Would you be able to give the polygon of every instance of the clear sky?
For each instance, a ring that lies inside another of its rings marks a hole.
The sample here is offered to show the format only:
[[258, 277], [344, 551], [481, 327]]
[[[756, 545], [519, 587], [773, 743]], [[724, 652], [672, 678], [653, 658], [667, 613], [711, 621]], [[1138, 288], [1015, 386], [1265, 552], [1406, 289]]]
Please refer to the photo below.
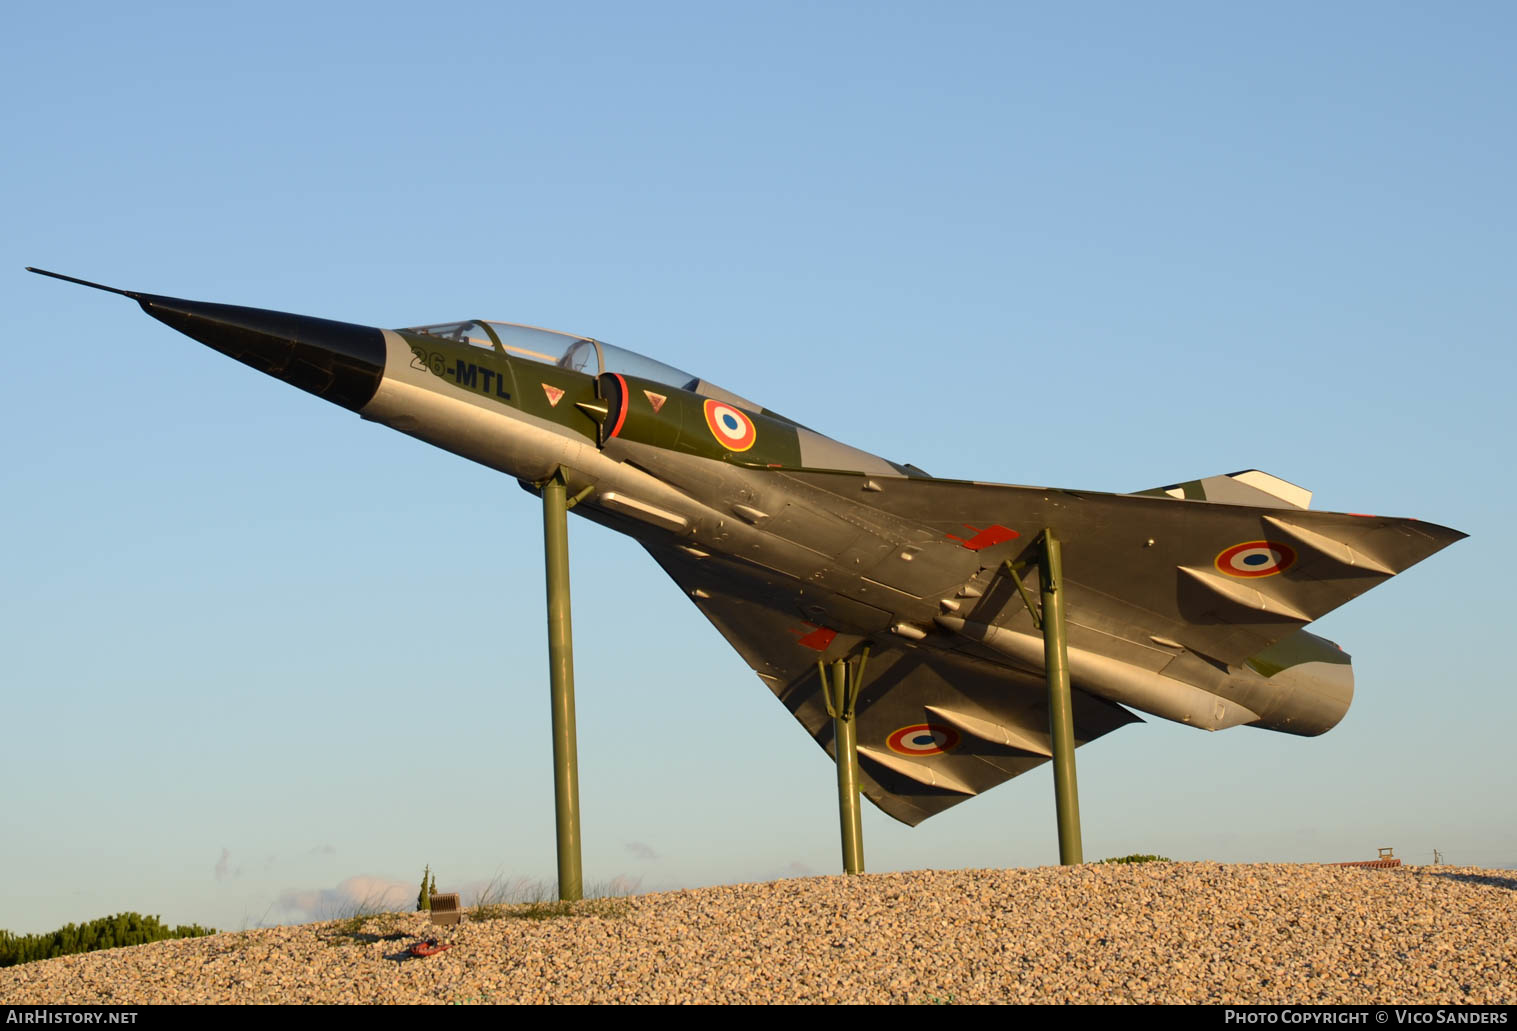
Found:
[[[1358, 695], [1343, 724], [1318, 740], [1239, 729], [1212, 735], [1151, 719], [1078, 753], [1087, 856], [1148, 852], [1218, 861], [1355, 859], [1389, 844], [1411, 860], [1517, 867], [1512, 627], [1514, 242], [1517, 238], [1517, 10], [1507, 3], [1051, 4], [160, 4], [18, 5], [0, 38], [5, 374], [0, 380], [0, 688], [4, 702], [0, 927], [29, 932], [127, 909], [226, 927], [311, 918], [393, 883], [405, 899], [430, 863], [442, 889], [554, 874], [540, 509], [514, 482], [254, 373], [149, 319], [128, 301], [22, 273], [30, 264], [133, 289], [392, 326], [487, 316], [589, 333], [688, 369], [842, 440], [942, 476], [1123, 491], [1256, 466], [1316, 490], [1315, 508], [1417, 516], [1473, 535], [1315, 625], [1355, 655]], [[586, 881], [656, 889], [837, 871], [840, 862], [831, 762], [635, 543], [578, 519], [571, 525]], [[1051, 779], [1045, 768], [908, 830], [865, 805], [868, 869], [1032, 865], [1056, 861]]]

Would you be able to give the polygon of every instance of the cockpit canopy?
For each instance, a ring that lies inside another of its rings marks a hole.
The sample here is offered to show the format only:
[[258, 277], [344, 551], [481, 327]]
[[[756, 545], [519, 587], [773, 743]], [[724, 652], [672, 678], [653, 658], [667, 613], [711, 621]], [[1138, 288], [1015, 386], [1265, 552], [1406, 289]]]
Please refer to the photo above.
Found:
[[408, 328], [406, 332], [422, 334], [501, 353], [510, 358], [537, 361], [593, 376], [609, 372], [633, 376], [714, 398], [757, 412], [763, 412], [762, 407], [691, 374], [645, 356], [595, 339], [522, 324], [481, 320], [470, 320]]

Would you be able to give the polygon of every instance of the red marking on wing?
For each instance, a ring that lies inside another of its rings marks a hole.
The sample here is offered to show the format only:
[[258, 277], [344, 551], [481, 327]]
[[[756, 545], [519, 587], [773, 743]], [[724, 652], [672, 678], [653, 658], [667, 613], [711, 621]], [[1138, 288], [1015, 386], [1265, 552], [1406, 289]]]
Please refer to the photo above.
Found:
[[818, 627], [798, 639], [798, 643], [803, 646], [819, 652], [824, 651], [829, 647], [837, 635], [837, 631], [824, 627]]
[[1016, 539], [1020, 536], [1018, 532], [998, 524], [989, 527], [983, 530], [978, 530], [969, 524], [965, 524], [966, 528], [974, 532], [974, 536], [966, 540], [951, 534], [945, 534], [948, 538], [957, 541], [968, 550], [977, 551], [1011, 540]]

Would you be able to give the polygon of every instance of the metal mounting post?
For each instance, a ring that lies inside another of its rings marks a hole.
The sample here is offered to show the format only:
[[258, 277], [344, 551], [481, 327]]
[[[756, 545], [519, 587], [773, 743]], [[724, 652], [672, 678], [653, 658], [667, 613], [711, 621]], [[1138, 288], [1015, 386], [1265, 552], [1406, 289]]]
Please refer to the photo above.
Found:
[[570, 901], [582, 899], [582, 877], [573, 671], [567, 513], [569, 506], [564, 475], [560, 469], [542, 486], [550, 675], [558, 881], [559, 899]]
[[1060, 859], [1062, 866], [1083, 863], [1076, 774], [1071, 695], [1063, 599], [1062, 561], [1060, 543], [1051, 529], [1044, 529], [1042, 536], [1039, 563], [1041, 594], [1041, 627], [1044, 639], [1045, 667], [1048, 687], [1050, 732]]
[[857, 656], [848, 660], [837, 659], [831, 664], [830, 677], [827, 665], [819, 660], [818, 665], [827, 711], [833, 719], [843, 867], [845, 874], [851, 875], [864, 873], [857, 737], [856, 705], [868, 656], [867, 647]]

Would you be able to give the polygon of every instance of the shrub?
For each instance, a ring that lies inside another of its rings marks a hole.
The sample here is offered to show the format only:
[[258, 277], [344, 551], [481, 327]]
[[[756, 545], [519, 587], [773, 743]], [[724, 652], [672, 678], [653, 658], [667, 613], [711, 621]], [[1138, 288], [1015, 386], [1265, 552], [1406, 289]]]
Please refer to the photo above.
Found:
[[171, 928], [163, 924], [157, 916], [145, 917], [132, 911], [75, 925], [71, 923], [52, 933], [20, 936], [0, 929], [0, 968], [66, 955], [142, 944], [162, 940], [203, 936], [216, 933], [215, 929], [192, 925], [183, 925]]

